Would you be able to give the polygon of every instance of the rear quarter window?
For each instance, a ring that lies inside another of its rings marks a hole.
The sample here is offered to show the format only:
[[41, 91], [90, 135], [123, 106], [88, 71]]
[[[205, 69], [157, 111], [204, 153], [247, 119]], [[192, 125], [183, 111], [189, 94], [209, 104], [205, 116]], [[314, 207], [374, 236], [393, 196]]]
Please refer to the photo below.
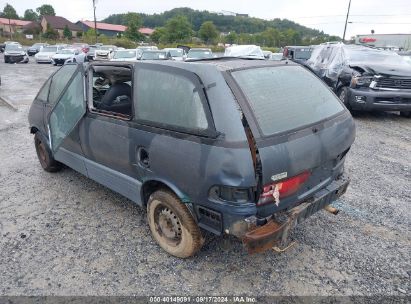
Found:
[[270, 67], [256, 68], [232, 72], [233, 77], [244, 94], [248, 102], [263, 135], [268, 136], [303, 127], [320, 121], [330, 117], [344, 110], [344, 108], [334, 94], [329, 90], [325, 84], [310, 72], [299, 66], [279, 66], [277, 67]]
[[156, 70], [140, 69], [137, 73], [137, 80], [135, 83], [135, 100], [136, 118], [143, 122], [164, 128], [177, 131], [185, 131], [189, 133], [204, 133], [210, 128], [207, 117], [204, 104], [204, 99], [200, 94], [199, 88], [188, 78], [177, 74]]

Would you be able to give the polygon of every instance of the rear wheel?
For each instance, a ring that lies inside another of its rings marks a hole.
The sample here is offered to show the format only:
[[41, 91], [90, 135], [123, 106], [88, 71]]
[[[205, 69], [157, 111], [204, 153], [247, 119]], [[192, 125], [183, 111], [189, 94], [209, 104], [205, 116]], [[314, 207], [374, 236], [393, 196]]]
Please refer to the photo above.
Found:
[[34, 137], [35, 145], [36, 150], [39, 161], [43, 169], [48, 172], [56, 172], [62, 169], [62, 164], [58, 162], [54, 159], [50, 150], [47, 144], [42, 138], [38, 132], [37, 132]]
[[203, 245], [203, 240], [200, 229], [194, 220], [189, 210], [172, 192], [165, 190], [158, 190], [150, 196], [147, 206], [147, 215], [150, 228], [153, 237], [156, 241], [167, 253], [180, 258], [186, 258], [194, 255]]

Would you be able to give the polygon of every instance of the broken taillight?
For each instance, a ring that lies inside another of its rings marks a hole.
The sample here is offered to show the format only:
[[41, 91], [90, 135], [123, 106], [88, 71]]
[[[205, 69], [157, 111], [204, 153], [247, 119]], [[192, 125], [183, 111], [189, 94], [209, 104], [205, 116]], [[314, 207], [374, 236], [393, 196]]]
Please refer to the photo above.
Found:
[[305, 171], [298, 175], [288, 179], [277, 182], [271, 183], [264, 186], [257, 205], [262, 205], [274, 202], [278, 204], [280, 199], [288, 196], [293, 194], [298, 191], [301, 186], [306, 182], [310, 175], [310, 171]]

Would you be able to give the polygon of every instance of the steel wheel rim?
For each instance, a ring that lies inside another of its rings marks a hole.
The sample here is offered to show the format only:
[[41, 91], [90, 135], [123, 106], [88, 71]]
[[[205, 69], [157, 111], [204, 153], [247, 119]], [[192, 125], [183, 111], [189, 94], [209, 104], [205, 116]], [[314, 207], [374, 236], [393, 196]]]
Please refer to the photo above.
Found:
[[169, 208], [161, 203], [154, 209], [154, 222], [156, 231], [161, 238], [169, 245], [175, 247], [179, 245], [182, 239], [182, 229], [180, 221], [175, 213]]

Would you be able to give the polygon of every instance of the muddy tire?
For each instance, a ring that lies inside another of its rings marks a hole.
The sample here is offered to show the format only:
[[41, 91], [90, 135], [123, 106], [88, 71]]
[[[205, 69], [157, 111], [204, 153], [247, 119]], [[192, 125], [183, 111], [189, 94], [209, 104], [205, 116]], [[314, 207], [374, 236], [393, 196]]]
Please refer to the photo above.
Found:
[[50, 150], [50, 149], [47, 144], [43, 139], [41, 135], [37, 132], [34, 137], [35, 146], [38, 158], [41, 165], [44, 170], [48, 172], [56, 172], [62, 169], [62, 164], [58, 162], [54, 159]]
[[348, 97], [348, 89], [347, 87], [343, 87], [338, 90], [338, 96], [339, 98], [347, 108], [349, 108]]
[[196, 223], [187, 207], [172, 193], [166, 190], [158, 190], [150, 196], [147, 206], [147, 214], [149, 226], [154, 239], [168, 254], [181, 258], [187, 258], [193, 256], [202, 246], [204, 242], [200, 229]]

